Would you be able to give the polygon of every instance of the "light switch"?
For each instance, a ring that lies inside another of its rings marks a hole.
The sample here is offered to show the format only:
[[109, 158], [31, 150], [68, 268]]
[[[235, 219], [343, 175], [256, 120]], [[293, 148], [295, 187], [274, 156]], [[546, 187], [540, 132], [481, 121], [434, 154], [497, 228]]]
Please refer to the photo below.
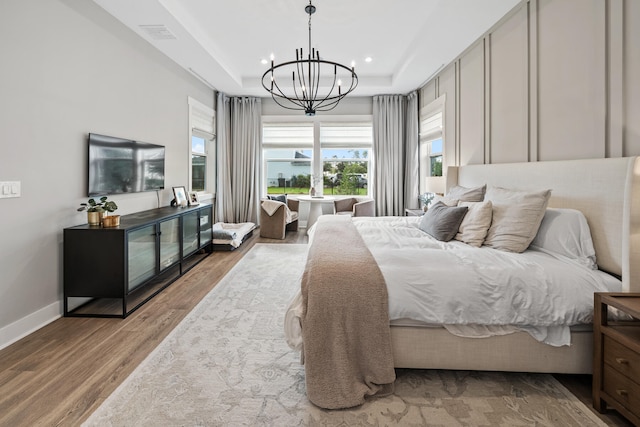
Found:
[[15, 198], [21, 196], [21, 181], [9, 181], [7, 182], [0, 182], [0, 186], [1, 190], [0, 194], [0, 198]]

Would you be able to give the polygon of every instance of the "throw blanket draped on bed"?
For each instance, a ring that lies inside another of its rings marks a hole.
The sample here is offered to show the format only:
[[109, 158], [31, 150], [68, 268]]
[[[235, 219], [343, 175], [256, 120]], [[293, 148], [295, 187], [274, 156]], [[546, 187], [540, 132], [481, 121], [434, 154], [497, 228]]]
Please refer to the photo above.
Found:
[[395, 375], [390, 335], [387, 287], [383, 277], [373, 257], [349, 217], [335, 216], [320, 217], [314, 239], [310, 247], [302, 282], [303, 313], [301, 322], [303, 339], [307, 394], [310, 401], [320, 407], [328, 409], [348, 408], [363, 404], [367, 395], [384, 395], [392, 393]]

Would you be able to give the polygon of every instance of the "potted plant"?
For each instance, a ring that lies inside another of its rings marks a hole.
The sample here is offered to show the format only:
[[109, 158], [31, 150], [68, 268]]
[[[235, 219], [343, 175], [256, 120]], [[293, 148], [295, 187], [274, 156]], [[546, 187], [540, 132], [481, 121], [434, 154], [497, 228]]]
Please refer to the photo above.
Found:
[[102, 207], [104, 211], [104, 215], [102, 219], [104, 227], [114, 227], [119, 226], [120, 219], [120, 215], [116, 215], [108, 216], [109, 213], [112, 213], [119, 208], [118, 207], [115, 202], [107, 200], [107, 197], [103, 197], [100, 199], [102, 203]]
[[102, 208], [103, 203], [102, 201], [98, 202], [93, 198], [91, 198], [85, 203], [81, 203], [80, 206], [77, 210], [80, 211], [87, 211], [87, 217], [89, 225], [99, 225], [101, 221], [102, 214], [104, 211], [103, 206]]
[[[94, 198], [90, 198], [86, 203], [81, 203], [81, 206], [76, 210], [81, 211], [87, 211], [87, 216], [89, 225], [99, 225], [106, 217], [105, 215], [110, 212], [114, 212], [118, 208], [115, 202], [108, 200], [107, 196], [103, 196], [97, 202]], [[111, 217], [105, 226], [115, 226], [119, 225], [119, 214]]]
[[434, 198], [435, 194], [430, 192], [426, 192], [424, 193], [419, 195], [418, 197], [424, 211], [427, 211], [428, 208]]

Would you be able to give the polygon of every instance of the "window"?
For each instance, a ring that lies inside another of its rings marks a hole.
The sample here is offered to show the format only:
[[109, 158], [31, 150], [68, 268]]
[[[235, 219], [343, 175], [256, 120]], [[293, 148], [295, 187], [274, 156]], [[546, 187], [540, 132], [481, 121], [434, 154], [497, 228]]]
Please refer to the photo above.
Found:
[[324, 194], [341, 195], [368, 195], [369, 167], [370, 152], [373, 140], [372, 128], [371, 124], [320, 124], [320, 139], [322, 163]]
[[312, 186], [318, 194], [333, 195], [367, 195], [369, 186], [369, 166], [373, 142], [372, 124], [369, 117], [366, 122], [319, 122], [321, 121], [288, 123], [270, 122], [267, 117], [263, 125], [263, 150], [264, 174], [263, 179], [266, 190], [265, 194], [307, 194]]
[[443, 157], [442, 152], [442, 140], [443, 139], [439, 138], [435, 140], [428, 141], [427, 146], [428, 153], [429, 157], [429, 176], [443, 176], [442, 165], [442, 161]]
[[215, 138], [215, 114], [212, 109], [189, 97], [190, 145], [190, 166], [189, 171], [190, 191], [201, 192], [213, 192], [215, 172], [215, 160], [214, 156], [215, 150], [211, 147], [212, 143]]
[[438, 112], [422, 120], [420, 124], [420, 150], [423, 154], [424, 158], [425, 170], [428, 176], [442, 176], [443, 143], [442, 136], [442, 112]]
[[204, 191], [206, 187], [205, 183], [206, 181], [206, 150], [205, 150], [207, 139], [196, 135], [192, 133], [191, 164], [191, 191]]
[[313, 124], [264, 124], [263, 129], [263, 156], [267, 194], [279, 194], [288, 193], [305, 194], [309, 192], [312, 172], [313, 135], [314, 131]]

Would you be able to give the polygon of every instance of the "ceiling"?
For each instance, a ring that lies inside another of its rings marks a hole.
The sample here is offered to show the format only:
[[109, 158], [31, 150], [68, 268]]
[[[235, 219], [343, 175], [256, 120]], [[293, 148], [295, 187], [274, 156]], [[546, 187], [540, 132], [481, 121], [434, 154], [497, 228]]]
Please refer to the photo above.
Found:
[[[312, 46], [320, 52], [323, 59], [349, 65], [353, 62], [360, 81], [352, 96], [370, 96], [378, 94], [407, 93], [419, 87], [467, 48], [522, 0], [313, 0], [317, 10], [312, 19]], [[306, 56], [308, 49], [308, 16], [304, 10], [309, 0], [93, 0], [99, 5], [174, 61], [214, 89], [233, 95], [268, 96], [261, 84], [261, 77], [268, 67], [260, 62], [274, 54], [276, 64], [295, 59], [295, 49], [303, 47]], [[365, 62], [365, 57], [372, 57], [371, 62]]]

